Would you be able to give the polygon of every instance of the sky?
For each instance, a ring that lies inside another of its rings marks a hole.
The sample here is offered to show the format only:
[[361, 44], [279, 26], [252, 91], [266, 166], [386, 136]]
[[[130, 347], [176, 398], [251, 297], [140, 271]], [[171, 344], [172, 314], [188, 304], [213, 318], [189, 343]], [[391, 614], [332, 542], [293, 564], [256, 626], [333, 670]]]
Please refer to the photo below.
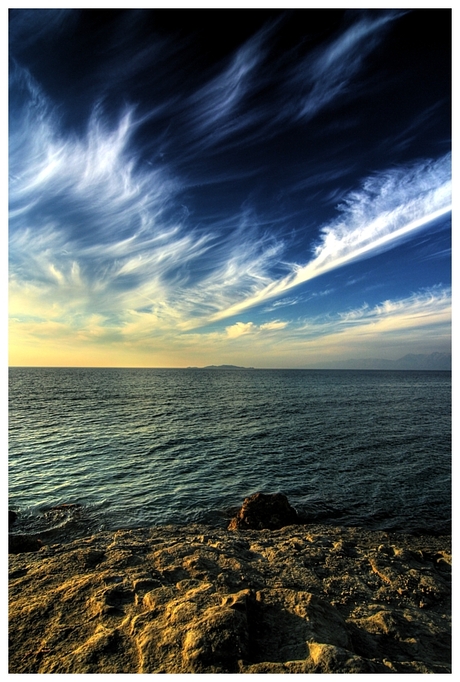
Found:
[[302, 9], [285, 9], [9, 9], [9, 281], [9, 365], [31, 366], [181, 367], [226, 364], [273, 368], [343, 367], [352, 359], [397, 359], [408, 353], [451, 353], [451, 9]]

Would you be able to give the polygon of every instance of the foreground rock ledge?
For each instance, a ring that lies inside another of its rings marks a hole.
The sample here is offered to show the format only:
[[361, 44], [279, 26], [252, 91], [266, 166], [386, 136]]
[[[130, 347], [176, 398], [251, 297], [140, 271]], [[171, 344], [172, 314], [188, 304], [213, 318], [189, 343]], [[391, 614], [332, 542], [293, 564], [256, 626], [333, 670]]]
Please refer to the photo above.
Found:
[[228, 531], [196, 525], [107, 532], [66, 544], [44, 546], [38, 551], [10, 555], [10, 626], [9, 673], [442, 673], [451, 672], [450, 567], [450, 537], [418, 537], [324, 526], [292, 526], [273, 531]]

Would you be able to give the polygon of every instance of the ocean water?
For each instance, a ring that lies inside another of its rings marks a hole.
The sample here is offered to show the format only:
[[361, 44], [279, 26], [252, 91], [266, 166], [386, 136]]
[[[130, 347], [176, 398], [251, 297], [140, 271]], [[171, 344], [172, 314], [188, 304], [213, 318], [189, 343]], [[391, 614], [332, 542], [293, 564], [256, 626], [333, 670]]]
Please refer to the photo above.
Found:
[[[202, 522], [223, 527], [244, 497], [258, 491], [286, 493], [291, 503], [315, 522], [424, 533], [450, 532], [451, 508], [451, 376], [449, 372], [423, 371], [146, 369], [9, 368], [9, 507], [19, 512], [18, 531], [72, 537], [100, 530], [172, 523]], [[75, 505], [53, 510], [58, 505]]]

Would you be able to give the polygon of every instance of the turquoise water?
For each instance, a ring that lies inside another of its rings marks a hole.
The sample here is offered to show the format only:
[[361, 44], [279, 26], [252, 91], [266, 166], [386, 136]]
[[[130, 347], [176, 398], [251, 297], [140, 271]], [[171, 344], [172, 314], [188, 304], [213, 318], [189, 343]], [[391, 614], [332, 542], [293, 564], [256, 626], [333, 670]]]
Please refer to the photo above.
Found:
[[[221, 525], [246, 496], [257, 491], [284, 492], [295, 507], [317, 522], [423, 532], [447, 532], [451, 524], [451, 377], [449, 372], [379, 371], [100, 369], [11, 368], [9, 372], [9, 506], [20, 513], [20, 526], [26, 532], [44, 532], [54, 527], [73, 535], [100, 529], [198, 521]], [[47, 512], [51, 507], [63, 504], [79, 505], [59, 514]]]

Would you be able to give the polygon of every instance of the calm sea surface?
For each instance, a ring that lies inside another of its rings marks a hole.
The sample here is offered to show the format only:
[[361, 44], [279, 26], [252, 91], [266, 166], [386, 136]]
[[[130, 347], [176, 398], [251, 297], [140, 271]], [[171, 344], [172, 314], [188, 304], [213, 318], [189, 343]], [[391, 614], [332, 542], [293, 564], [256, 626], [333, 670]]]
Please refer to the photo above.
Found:
[[[11, 368], [9, 372], [9, 507], [20, 512], [18, 529], [27, 532], [66, 532], [69, 536], [105, 529], [197, 521], [224, 526], [230, 510], [240, 505], [244, 497], [257, 491], [285, 493], [293, 505], [317, 522], [419, 532], [450, 532], [451, 509], [451, 376], [449, 372], [383, 371], [100, 369]], [[55, 512], [49, 509], [62, 504], [79, 505]]]

